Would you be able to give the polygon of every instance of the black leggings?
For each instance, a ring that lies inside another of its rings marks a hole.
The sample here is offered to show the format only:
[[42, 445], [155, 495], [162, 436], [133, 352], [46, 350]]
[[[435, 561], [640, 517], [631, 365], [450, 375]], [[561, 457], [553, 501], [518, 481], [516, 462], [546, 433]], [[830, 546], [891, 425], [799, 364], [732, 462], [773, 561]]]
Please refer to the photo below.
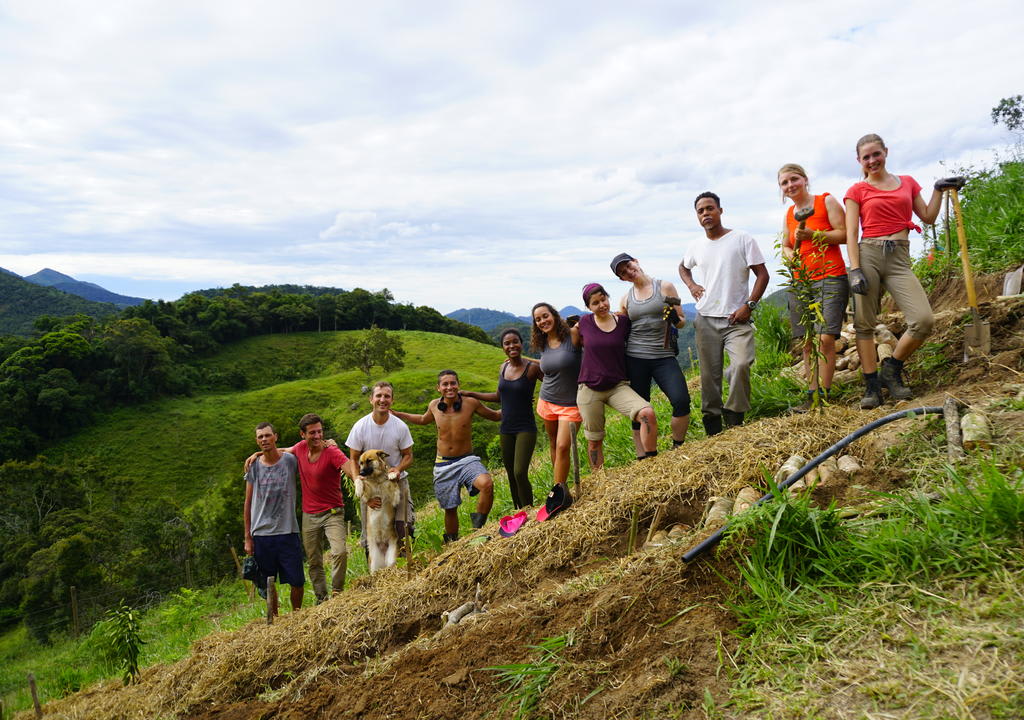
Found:
[[[626, 355], [627, 373], [631, 388], [646, 401], [650, 401], [652, 379], [668, 398], [672, 406], [672, 417], [687, 417], [690, 413], [691, 401], [685, 379], [675, 357], [651, 359], [633, 357]], [[641, 425], [637, 422], [633, 422], [631, 427], [636, 431]]]
[[508, 477], [513, 503], [516, 509], [533, 505], [533, 496], [532, 487], [528, 475], [529, 465], [536, 445], [537, 433], [533, 431], [513, 434], [500, 434], [500, 440], [503, 462]]

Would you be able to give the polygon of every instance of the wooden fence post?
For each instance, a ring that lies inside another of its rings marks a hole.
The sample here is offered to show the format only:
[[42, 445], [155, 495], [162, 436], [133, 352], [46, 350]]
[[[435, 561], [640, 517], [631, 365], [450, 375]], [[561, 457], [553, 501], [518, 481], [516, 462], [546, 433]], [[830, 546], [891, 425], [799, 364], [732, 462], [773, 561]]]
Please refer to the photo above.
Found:
[[578, 425], [575, 423], [570, 423], [571, 445], [571, 464], [573, 473], [574, 483], [577, 499], [582, 495], [582, 489], [580, 485], [580, 478], [579, 463], [577, 443], [577, 437]]
[[236, 568], [237, 575], [241, 580], [243, 571], [241, 562], [239, 558], [236, 550], [234, 546], [230, 544], [229, 548]]
[[31, 695], [33, 702], [36, 717], [41, 719], [43, 715], [38, 695], [35, 677], [33, 673], [28, 673], [28, 682]]
[[270, 575], [267, 579], [267, 609], [266, 620], [268, 625], [272, 625], [273, 621], [274, 611], [276, 610], [278, 603], [276, 584], [276, 578]]
[[345, 553], [342, 557], [340, 572], [342, 576], [341, 589], [344, 591], [347, 579], [348, 557], [348, 539], [351, 532], [351, 521], [344, 521], [345, 533], [345, 538], [346, 548]]

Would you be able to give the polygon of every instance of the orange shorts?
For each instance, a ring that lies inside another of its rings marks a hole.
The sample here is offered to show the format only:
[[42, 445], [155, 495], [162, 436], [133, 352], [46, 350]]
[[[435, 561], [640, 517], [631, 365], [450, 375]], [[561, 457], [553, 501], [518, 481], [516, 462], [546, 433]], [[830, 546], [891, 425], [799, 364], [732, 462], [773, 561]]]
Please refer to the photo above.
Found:
[[550, 403], [542, 399], [538, 399], [537, 408], [537, 414], [544, 420], [559, 420], [564, 419], [569, 422], [573, 422], [578, 424], [582, 424], [582, 419], [578, 407], [574, 406], [563, 406]]

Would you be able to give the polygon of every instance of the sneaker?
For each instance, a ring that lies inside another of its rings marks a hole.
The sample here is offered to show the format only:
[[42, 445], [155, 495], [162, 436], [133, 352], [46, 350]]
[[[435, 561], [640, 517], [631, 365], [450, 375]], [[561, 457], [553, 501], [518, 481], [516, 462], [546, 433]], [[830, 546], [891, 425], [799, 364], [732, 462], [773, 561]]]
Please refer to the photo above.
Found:
[[910, 388], [903, 383], [902, 376], [902, 368], [894, 362], [890, 358], [886, 358], [882, 363], [878, 375], [879, 381], [888, 391], [891, 398], [895, 400], [907, 400], [912, 398], [913, 394]]

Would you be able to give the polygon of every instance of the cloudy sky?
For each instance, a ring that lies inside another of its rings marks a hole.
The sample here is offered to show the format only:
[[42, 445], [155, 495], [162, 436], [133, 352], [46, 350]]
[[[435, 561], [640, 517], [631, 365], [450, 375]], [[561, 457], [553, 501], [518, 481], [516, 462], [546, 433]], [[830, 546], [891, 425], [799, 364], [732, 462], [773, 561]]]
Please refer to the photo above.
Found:
[[398, 300], [441, 309], [482, 306], [525, 314], [536, 300], [579, 305], [578, 288], [594, 278], [621, 290], [606, 266], [616, 252], [631, 251], [653, 275], [676, 279], [677, 260], [700, 230], [691, 211], [694, 195], [709, 188], [722, 195], [726, 226], [750, 230], [770, 255], [783, 212], [774, 173], [785, 161], [805, 164], [815, 189], [841, 195], [859, 173], [853, 149], [858, 136], [878, 131], [889, 143], [889, 170], [914, 176], [925, 186], [960, 163], [987, 164], [1012, 139], [988, 117], [998, 99], [1024, 91], [1024, 6], [1019, 1], [956, 3], [878, 1], [739, 3], [483, 0], [279, 2], [100, 0], [96, 3], [0, 0], [0, 266], [25, 275], [47, 266], [125, 294], [170, 299], [203, 287], [286, 282], [391, 290]]

